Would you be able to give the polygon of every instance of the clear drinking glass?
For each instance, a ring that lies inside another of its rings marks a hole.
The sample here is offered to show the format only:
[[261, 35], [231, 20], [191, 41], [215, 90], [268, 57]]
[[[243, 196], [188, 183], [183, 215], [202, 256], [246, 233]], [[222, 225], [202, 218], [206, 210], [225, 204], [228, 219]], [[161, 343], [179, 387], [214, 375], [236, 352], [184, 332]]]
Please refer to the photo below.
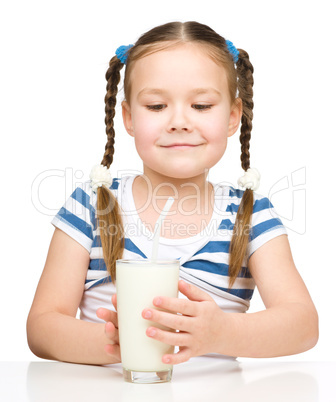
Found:
[[162, 363], [162, 356], [167, 353], [173, 353], [175, 347], [150, 338], [146, 334], [146, 329], [150, 326], [166, 329], [166, 328], [142, 318], [142, 311], [146, 308], [154, 308], [152, 301], [157, 296], [177, 297], [178, 291], [179, 269], [180, 265], [178, 260], [116, 260], [116, 279], [119, 338], [124, 379], [129, 382], [138, 383], [147, 383], [166, 382], [171, 380], [173, 366]]

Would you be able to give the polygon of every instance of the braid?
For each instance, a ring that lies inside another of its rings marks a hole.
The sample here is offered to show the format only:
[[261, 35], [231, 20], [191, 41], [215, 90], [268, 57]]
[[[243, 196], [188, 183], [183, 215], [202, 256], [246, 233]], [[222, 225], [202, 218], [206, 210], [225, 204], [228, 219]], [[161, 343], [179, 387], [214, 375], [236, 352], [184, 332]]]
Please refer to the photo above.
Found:
[[251, 137], [253, 113], [253, 83], [254, 85], [253, 74], [254, 70], [246, 51], [239, 49], [239, 59], [237, 63], [238, 85], [239, 96], [242, 100], [243, 104], [243, 114], [241, 124], [241, 133], [240, 137], [241, 147], [241, 160], [242, 168], [246, 171], [250, 166], [249, 142]]
[[116, 104], [116, 99], [118, 91], [118, 86], [120, 79], [120, 71], [123, 67], [123, 65], [115, 55], [110, 61], [108, 71], [107, 69], [106, 76], [107, 83], [106, 88], [107, 92], [105, 98], [105, 122], [106, 128], [107, 142], [105, 146], [105, 152], [101, 164], [109, 168], [113, 160], [115, 136], [114, 125], [115, 108]]
[[[239, 49], [239, 59], [237, 63], [238, 85], [239, 96], [242, 100], [243, 106], [243, 113], [241, 121], [241, 132], [240, 136], [241, 148], [241, 166], [246, 171], [250, 166], [250, 152], [249, 152], [252, 127], [253, 111], [253, 82], [253, 67], [246, 51]], [[247, 188], [244, 193], [238, 210], [230, 247], [230, 259], [229, 263], [230, 287], [232, 286], [241, 269], [246, 253], [249, 240], [250, 228], [250, 223], [253, 210], [253, 191]]]
[[[98, 187], [97, 194], [97, 214], [99, 222], [99, 230], [104, 259], [108, 271], [114, 283], [115, 280], [116, 264], [116, 260], [122, 258], [124, 247], [124, 230], [120, 207], [116, 199], [110, 190], [106, 186]], [[101, 164], [109, 168], [113, 160], [115, 136], [114, 125], [114, 121], [116, 101], [118, 90], [118, 84], [120, 80], [120, 71], [124, 65], [115, 55], [110, 61], [106, 76], [107, 84], [106, 88], [107, 92], [105, 98], [105, 121], [107, 138], [107, 142], [105, 148], [105, 152]]]

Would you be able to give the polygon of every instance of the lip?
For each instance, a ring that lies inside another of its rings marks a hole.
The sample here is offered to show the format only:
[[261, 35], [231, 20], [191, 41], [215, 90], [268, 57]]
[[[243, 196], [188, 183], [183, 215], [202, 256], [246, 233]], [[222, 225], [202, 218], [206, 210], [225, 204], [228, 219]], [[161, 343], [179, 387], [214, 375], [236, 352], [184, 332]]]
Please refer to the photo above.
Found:
[[188, 149], [197, 147], [204, 144], [197, 144], [179, 143], [172, 143], [174, 144], [165, 145], [161, 145], [161, 147], [171, 149]]

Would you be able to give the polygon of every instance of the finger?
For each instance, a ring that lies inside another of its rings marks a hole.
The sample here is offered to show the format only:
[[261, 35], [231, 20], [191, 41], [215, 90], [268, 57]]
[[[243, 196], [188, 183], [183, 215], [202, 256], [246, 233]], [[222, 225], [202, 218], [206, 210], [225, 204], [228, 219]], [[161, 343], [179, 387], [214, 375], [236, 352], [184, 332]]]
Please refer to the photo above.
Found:
[[105, 353], [111, 356], [115, 357], [116, 361], [119, 362], [121, 361], [120, 348], [121, 347], [117, 344], [108, 344], [104, 346]]
[[112, 303], [116, 311], [117, 311], [117, 295], [115, 294], [113, 294], [112, 299]]
[[105, 325], [105, 334], [108, 339], [115, 343], [119, 343], [119, 334], [117, 328], [111, 322], [107, 322]]
[[118, 329], [118, 326], [117, 313], [108, 309], [104, 308], [98, 308], [96, 312], [97, 317], [106, 322], [112, 322]]
[[190, 322], [191, 318], [183, 315], [172, 314], [172, 313], [154, 309], [144, 309], [142, 312], [142, 317], [147, 320], [160, 324], [168, 328], [181, 331], [185, 331], [190, 332], [191, 330], [191, 326], [192, 322]]
[[146, 335], [151, 338], [172, 346], [178, 346], [182, 347], [190, 344], [192, 338], [190, 334], [189, 333], [181, 332], [175, 332], [167, 331], [160, 329], [156, 327], [149, 327], [146, 331]]
[[176, 298], [163, 297], [159, 296], [154, 298], [153, 302], [154, 306], [173, 312], [181, 313], [181, 314], [189, 316], [193, 316], [197, 315], [199, 305], [190, 302], [197, 301], [199, 302], [204, 301], [214, 301], [206, 292], [195, 286], [180, 280], [179, 283], [179, 288], [180, 292], [184, 294], [189, 300]]
[[213, 301], [213, 300], [209, 294], [199, 288], [199, 287], [189, 284], [182, 280], [180, 280], [179, 283], [179, 291], [185, 295], [189, 300], [194, 301]]
[[165, 297], [158, 296], [153, 299], [153, 306], [175, 313], [179, 313], [188, 316], [195, 316], [197, 313], [197, 306], [192, 302], [190, 300], [184, 299]]
[[187, 347], [183, 348], [180, 348], [180, 350], [178, 353], [174, 354], [167, 354], [162, 357], [162, 362], [166, 364], [171, 364], [173, 365], [183, 363], [187, 361], [192, 357], [191, 350]]

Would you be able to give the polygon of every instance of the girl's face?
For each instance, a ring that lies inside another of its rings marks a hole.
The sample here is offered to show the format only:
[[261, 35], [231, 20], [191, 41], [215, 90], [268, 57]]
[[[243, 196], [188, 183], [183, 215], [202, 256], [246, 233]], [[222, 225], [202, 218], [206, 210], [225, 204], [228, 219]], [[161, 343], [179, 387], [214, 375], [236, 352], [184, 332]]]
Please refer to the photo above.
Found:
[[224, 154], [227, 144], [227, 138], [234, 134], [239, 127], [241, 116], [241, 103], [238, 99], [233, 105], [229, 95], [226, 72], [224, 68], [213, 61], [200, 46], [194, 43], [187, 43], [148, 55], [136, 61], [131, 72], [131, 93], [128, 103], [123, 102], [123, 117], [126, 130], [135, 140], [136, 149], [144, 164], [144, 173], [148, 175], [155, 173], [167, 177], [178, 179], [184, 179], [204, 175], [205, 170], [209, 169], [219, 161]]

